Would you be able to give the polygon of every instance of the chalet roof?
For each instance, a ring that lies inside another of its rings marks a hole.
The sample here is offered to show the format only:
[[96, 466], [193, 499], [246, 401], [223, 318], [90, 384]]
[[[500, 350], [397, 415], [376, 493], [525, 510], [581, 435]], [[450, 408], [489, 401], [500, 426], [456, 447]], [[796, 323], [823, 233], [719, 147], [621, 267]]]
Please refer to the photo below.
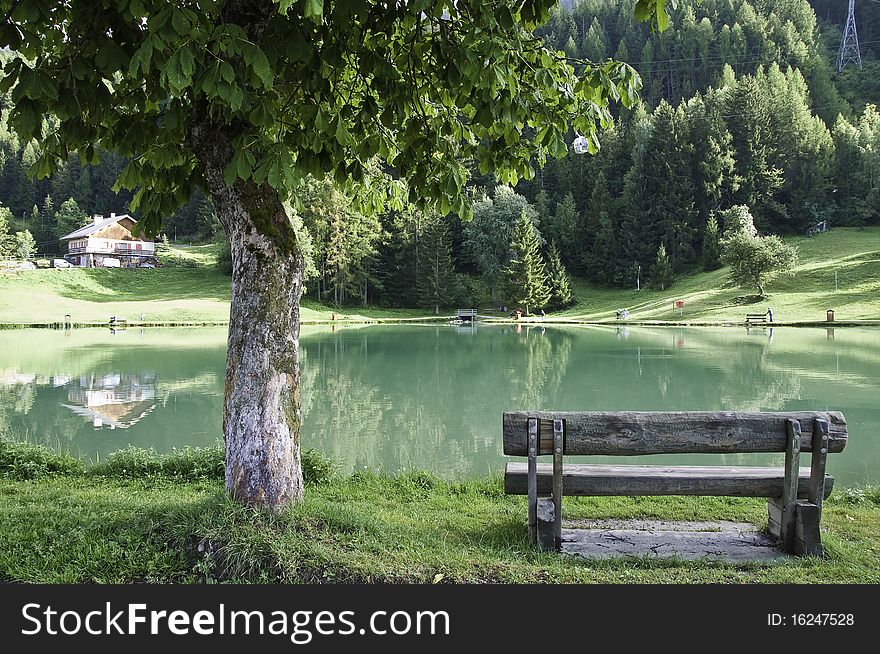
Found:
[[99, 419], [103, 423], [116, 428], [129, 428], [152, 412], [157, 406], [156, 402], [144, 401], [112, 405], [104, 405], [97, 407], [91, 407], [67, 404], [62, 405], [77, 414], [90, 420]]
[[95, 233], [126, 218], [134, 223], [138, 222], [127, 214], [111, 214], [110, 217], [101, 219], [96, 222], [94, 221], [88, 225], [63, 236], [60, 240], [67, 240], [77, 238], [85, 237]]

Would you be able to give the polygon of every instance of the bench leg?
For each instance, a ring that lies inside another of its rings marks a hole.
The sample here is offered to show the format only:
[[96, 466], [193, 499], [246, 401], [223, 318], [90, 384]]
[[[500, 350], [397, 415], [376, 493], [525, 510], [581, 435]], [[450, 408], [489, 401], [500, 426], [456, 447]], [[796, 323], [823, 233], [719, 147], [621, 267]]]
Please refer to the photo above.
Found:
[[538, 443], [538, 422], [537, 418], [529, 418], [528, 426], [529, 434], [528, 469], [528, 533], [529, 541], [534, 545], [537, 541], [537, 520], [536, 516], [537, 510], [537, 457], [539, 444]]
[[779, 539], [781, 535], [781, 529], [783, 510], [783, 506], [782, 497], [768, 499], [768, 525], [770, 534], [777, 539]]
[[789, 418], [786, 422], [787, 430], [787, 444], [785, 457], [783, 491], [782, 500], [782, 515], [779, 540], [783, 551], [794, 552], [794, 534], [796, 522], [796, 511], [799, 477], [799, 461], [801, 437], [801, 431], [799, 421]]
[[555, 503], [553, 497], [540, 497], [537, 501], [537, 509], [536, 513], [537, 525], [537, 543], [540, 550], [545, 551], [556, 551], [557, 545], [555, 532], [557, 519], [556, 518]]
[[820, 558], [824, 555], [819, 528], [820, 518], [820, 509], [817, 505], [807, 501], [799, 500], [796, 505], [796, 521], [794, 537], [794, 553], [800, 556], [815, 556]]
[[[793, 552], [800, 556], [812, 556], [823, 557], [824, 553], [822, 545], [819, 527], [821, 514], [821, 507], [811, 502], [798, 500], [795, 506], [795, 522], [793, 536]], [[768, 524], [771, 535], [778, 539], [781, 537], [781, 529], [784, 514], [782, 498], [770, 498], [768, 502]]]
[[554, 511], [554, 549], [559, 550], [561, 546], [562, 506], [563, 486], [563, 470], [564, 424], [562, 419], [554, 419], [554, 426], [553, 463], [553, 489]]

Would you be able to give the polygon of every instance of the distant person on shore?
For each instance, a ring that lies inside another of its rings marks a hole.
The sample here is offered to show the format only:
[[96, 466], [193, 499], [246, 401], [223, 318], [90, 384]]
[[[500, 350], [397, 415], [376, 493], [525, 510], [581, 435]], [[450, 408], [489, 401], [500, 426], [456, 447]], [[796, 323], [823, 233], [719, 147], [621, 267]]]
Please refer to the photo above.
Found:
[[768, 321], [772, 323], [773, 321], [773, 315], [772, 310], [769, 306], [767, 311]]

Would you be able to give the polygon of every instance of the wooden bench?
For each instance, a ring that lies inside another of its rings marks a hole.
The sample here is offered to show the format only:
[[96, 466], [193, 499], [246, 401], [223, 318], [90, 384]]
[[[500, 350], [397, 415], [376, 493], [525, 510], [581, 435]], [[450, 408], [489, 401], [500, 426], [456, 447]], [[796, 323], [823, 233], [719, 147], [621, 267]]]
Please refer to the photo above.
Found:
[[[833, 488], [834, 479], [825, 473], [827, 453], [841, 453], [847, 442], [846, 418], [838, 412], [506, 412], [503, 416], [503, 446], [505, 455], [528, 457], [528, 463], [508, 462], [505, 473], [505, 493], [528, 496], [528, 526], [530, 540], [546, 550], [560, 549], [562, 496], [611, 496], [694, 495], [768, 498], [768, 526], [784, 551], [804, 555], [823, 556], [819, 527], [822, 504]], [[676, 466], [563, 464], [564, 455], [607, 455], [780, 453], [785, 452], [784, 467]], [[811, 452], [811, 467], [800, 469], [800, 452]], [[553, 464], [538, 464], [537, 457], [552, 454]]]
[[768, 322], [768, 316], [767, 312], [762, 314], [746, 314], [746, 324], [758, 322]]

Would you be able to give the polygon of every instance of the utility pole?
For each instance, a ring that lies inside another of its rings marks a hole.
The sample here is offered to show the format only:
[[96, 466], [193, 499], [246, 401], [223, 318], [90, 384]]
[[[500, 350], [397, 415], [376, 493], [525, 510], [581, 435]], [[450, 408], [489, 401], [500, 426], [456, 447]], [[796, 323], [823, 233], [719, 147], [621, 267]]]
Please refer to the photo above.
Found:
[[848, 64], [855, 63], [861, 70], [862, 64], [858, 42], [858, 38], [855, 20], [855, 0], [849, 0], [847, 19], [843, 37], [841, 43], [837, 64], [837, 70], [841, 73]]

